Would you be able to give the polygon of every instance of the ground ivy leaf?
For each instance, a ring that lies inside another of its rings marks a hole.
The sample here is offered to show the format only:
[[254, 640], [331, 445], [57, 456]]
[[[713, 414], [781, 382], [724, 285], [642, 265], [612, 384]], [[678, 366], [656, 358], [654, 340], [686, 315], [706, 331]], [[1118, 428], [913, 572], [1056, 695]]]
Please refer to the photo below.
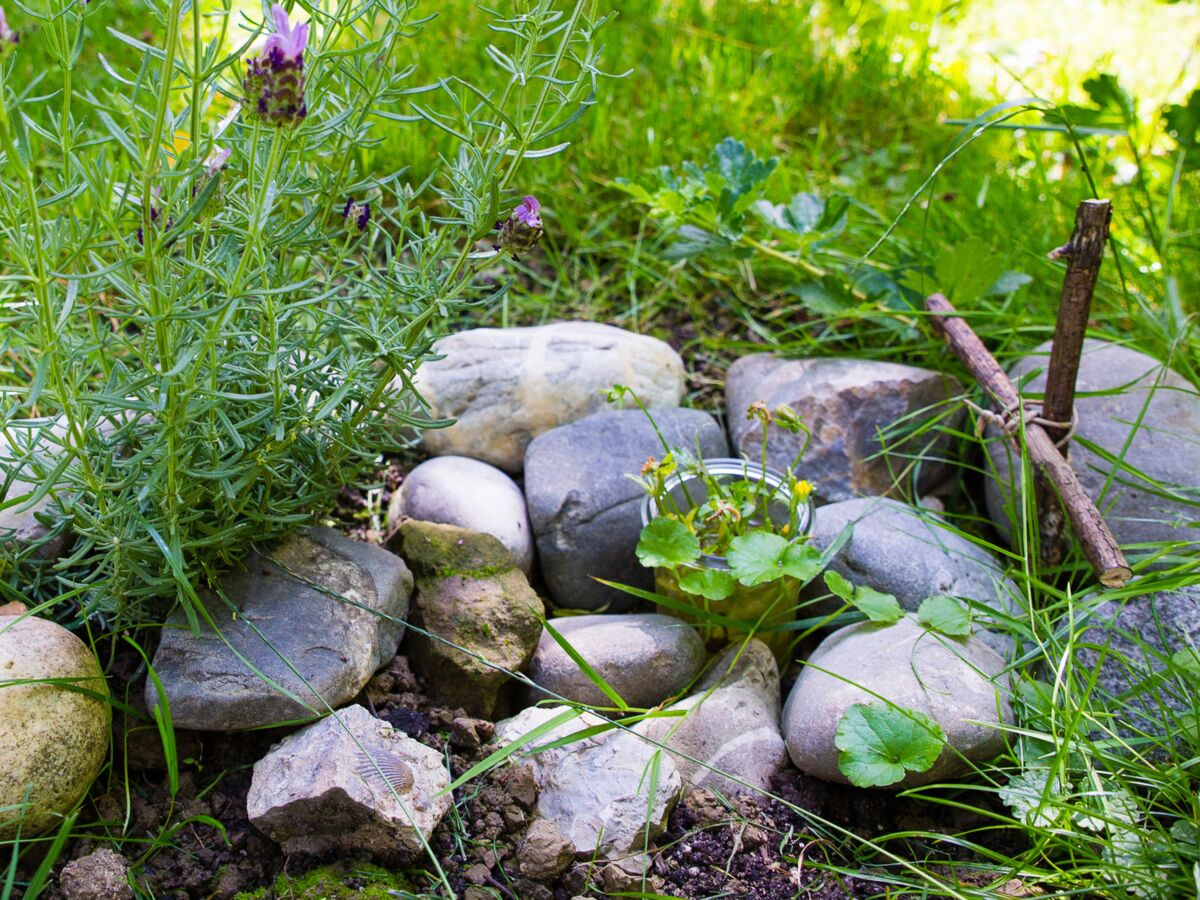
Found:
[[1048, 767], [1036, 766], [1024, 769], [1011, 777], [1006, 785], [999, 789], [998, 795], [1015, 817], [1027, 825], [1037, 828], [1050, 828], [1056, 825], [1061, 815], [1061, 800], [1073, 789], [1070, 783], [1064, 784], [1056, 775], [1051, 787], [1052, 773]]
[[856, 587], [854, 594], [853, 603], [857, 609], [865, 614], [870, 621], [891, 624], [899, 620], [903, 614], [903, 610], [896, 598], [890, 594], [884, 593], [868, 587]]
[[835, 745], [839, 751], [838, 768], [854, 785], [861, 787], [882, 787], [901, 781], [907, 772], [925, 772], [932, 766], [940, 754], [945, 741], [940, 727], [926, 714], [881, 703], [853, 704], [843, 715], [836, 730]]
[[854, 586], [844, 577], [835, 571], [830, 570], [824, 574], [824, 581], [827, 587], [834, 595], [847, 602], [853, 602], [854, 592]]
[[731, 571], [738, 581], [745, 586], [752, 586], [768, 582], [786, 574], [782, 567], [782, 558], [789, 545], [784, 537], [762, 530], [756, 530], [734, 538], [730, 543], [730, 550], [727, 556]]
[[704, 597], [710, 600], [723, 600], [728, 598], [733, 592], [735, 581], [733, 577], [729, 572], [715, 569], [698, 569], [690, 571], [679, 580], [680, 587], [686, 592]]
[[935, 595], [928, 598], [921, 603], [918, 610], [918, 621], [928, 629], [934, 630], [946, 635], [957, 637], [969, 636], [971, 632], [971, 618], [969, 609], [959, 599], [946, 595]]
[[653, 520], [642, 530], [636, 551], [639, 560], [644, 567], [673, 567], [693, 562], [700, 557], [700, 548], [698, 538], [680, 521], [666, 517], [660, 517]]

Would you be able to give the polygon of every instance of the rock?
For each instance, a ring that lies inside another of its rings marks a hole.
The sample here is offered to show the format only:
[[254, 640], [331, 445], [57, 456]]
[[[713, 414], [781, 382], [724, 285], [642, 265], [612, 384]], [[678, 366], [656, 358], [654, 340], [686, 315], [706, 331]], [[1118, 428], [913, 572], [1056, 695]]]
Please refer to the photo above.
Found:
[[59, 876], [59, 888], [65, 900], [131, 900], [133, 893], [127, 878], [128, 864], [124, 857], [109, 848], [102, 848], [74, 860], [64, 866]]
[[[752, 402], [764, 401], [771, 410], [782, 403], [790, 405], [811, 430], [811, 441], [796, 472], [813, 483], [816, 501], [824, 504], [862, 495], [885, 495], [911, 479], [903, 474], [918, 454], [922, 459], [916, 479], [916, 491], [925, 492], [951, 473], [944, 460], [953, 443], [949, 435], [931, 431], [906, 439], [907, 434], [950, 412], [946, 424], [953, 428], [963, 416], [960, 410], [949, 411], [944, 403], [963, 389], [954, 377], [910, 366], [872, 360], [829, 358], [787, 360], [768, 354], [756, 354], [738, 359], [728, 370], [726, 386], [727, 421], [735, 451], [760, 459], [762, 426], [745, 415]], [[771, 426], [768, 435], [768, 463], [781, 471], [793, 462], [805, 438]]]
[[686, 718], [650, 718], [636, 726], [637, 731], [677, 752], [672, 758], [686, 786], [711, 788], [728, 795], [754, 790], [769, 790], [772, 777], [787, 765], [787, 751], [779, 729], [780, 689], [778, 668], [771, 649], [755, 638], [744, 644], [730, 645], [715, 658], [707, 673], [689, 697], [666, 708], [686, 711]]
[[1163, 735], [1171, 718], [1195, 713], [1195, 678], [1169, 677], [1167, 659], [1180, 650], [1200, 648], [1200, 585], [1121, 600], [1102, 601], [1088, 616], [1089, 625], [1076, 642], [1076, 662], [1087, 673], [1098, 671], [1093, 701], [1118, 712], [1112, 727], [1115, 732], [1129, 738], [1145, 735]]
[[[706, 659], [705, 646], [696, 630], [681, 620], [661, 614], [616, 614], [563, 617], [552, 620], [551, 625], [631, 707], [648, 708], [685, 689], [700, 671]], [[596, 706], [612, 706], [612, 701], [587, 676], [547, 631], [542, 635], [529, 667], [529, 677], [550, 694], [530, 688], [530, 704], [554, 695], [578, 703]]]
[[[312, 528], [285, 539], [267, 553], [251, 555], [243, 570], [224, 576], [220, 588], [237, 609], [236, 618], [214, 593], [204, 593], [201, 598], [222, 634], [202, 624], [199, 635], [191, 633], [181, 609], [171, 614], [153, 663], [166, 691], [176, 728], [215, 731], [233, 731], [322, 715], [355, 697], [376, 670], [393, 658], [404, 629], [413, 582], [409, 570], [397, 556], [377, 546], [351, 540], [331, 529]], [[158, 700], [154, 683], [146, 682], [146, 707], [152, 709]], [[239, 658], [239, 654], [258, 670], [257, 674]]]
[[[662, 457], [664, 451], [651, 423], [639, 409], [603, 412], [544, 433], [531, 442], [525, 460], [525, 490], [543, 574], [555, 604], [564, 608], [621, 611], [638, 602], [628, 594], [600, 585], [592, 576], [649, 590], [653, 589], [653, 573], [640, 565], [634, 552], [642, 526], [640, 508], [645, 491], [626, 476], [638, 473], [648, 456]], [[728, 457], [728, 444], [722, 430], [706, 412], [682, 409], [653, 409], [653, 417], [669, 443], [695, 452], [697, 441], [704, 457]]]
[[285, 738], [254, 765], [251, 785], [246, 799], [250, 823], [281, 845], [285, 853], [321, 854], [331, 851], [368, 855], [387, 862], [408, 862], [423, 853], [423, 846], [452, 803], [450, 793], [440, 794], [451, 783], [441, 753], [399, 733], [360, 706], [350, 706]]
[[[58, 444], [66, 435], [67, 427], [61, 418], [50, 422], [43, 420], [11, 420], [4, 425], [10, 440], [0, 434], [0, 493], [0, 498], [5, 500], [30, 495], [39, 488], [32, 473], [21, 464], [20, 460], [34, 454], [45, 457], [48, 465], [53, 466], [53, 457], [63, 452]], [[55, 515], [52, 495], [47, 494], [28, 507], [23, 503], [0, 510], [0, 544], [18, 552], [32, 545], [40, 545], [35, 554], [42, 558], [54, 558], [60, 555], [65, 545], [65, 536], [61, 533], [50, 539], [52, 527], [47, 524]], [[19, 473], [3, 492], [4, 482], [13, 471]]]
[[[905, 610], [916, 611], [922, 601], [933, 595], [943, 594], [974, 601], [1007, 613], [1015, 612], [1018, 590], [988, 551], [949, 528], [938, 515], [888, 498], [859, 498], [822, 506], [817, 512], [812, 541], [823, 550], [831, 545], [848, 523], [853, 525], [853, 534], [828, 567], [857, 585], [893, 594]], [[828, 593], [821, 579], [814, 580], [801, 594], [805, 599]], [[838, 604], [825, 602], [803, 616], [832, 611]]]
[[[14, 838], [19, 823], [22, 838], [32, 837], [57, 827], [64, 815], [70, 812], [99, 774], [109, 747], [112, 708], [105, 701], [55, 684], [31, 683], [0, 685], [0, 841]], [[107, 697], [109, 691], [95, 655], [78, 637], [56, 623], [36, 617], [1, 616], [0, 621], [0, 682], [34, 679], [73, 679], [80, 687]]]
[[550, 881], [563, 872], [574, 860], [575, 848], [571, 841], [562, 834], [553, 823], [545, 819], [537, 819], [531, 826], [526, 835], [517, 846], [516, 851], [520, 874], [524, 877], [539, 881]]
[[[1188, 381], [1153, 358], [1119, 345], [1091, 339], [1085, 341], [1077, 381], [1076, 430], [1070, 446], [1070, 462], [1084, 489], [1097, 504], [1120, 545], [1184, 540], [1197, 547], [1196, 533], [1182, 530], [1200, 521], [1200, 394]], [[996, 476], [987, 480], [987, 504], [991, 518], [1003, 535], [1010, 535], [1017, 506], [1011, 475], [1014, 452], [998, 438], [987, 445]], [[1039, 401], [1045, 385], [1045, 369], [1051, 344], [1047, 341], [1008, 372], [1025, 396]], [[1119, 469], [1110, 461], [1124, 457]]]
[[[596, 857], [622, 862], [627, 867], [645, 866], [643, 850], [647, 834], [652, 838], [662, 832], [682, 786], [680, 776], [668, 753], [655, 755], [657, 749], [633, 733], [611, 729], [564, 746], [539, 752], [537, 748], [583, 729], [605, 723], [600, 716], [586, 712], [546, 732], [512, 755], [515, 761], [532, 768], [538, 789], [537, 816], [550, 822], [572, 843], [576, 856], [590, 859]], [[530, 707], [515, 717], [496, 723], [497, 742], [503, 747], [570, 709], [564, 706]], [[658, 775], [654, 796], [650, 798], [650, 765], [657, 763]]]
[[964, 760], [986, 761], [1004, 750], [1004, 735], [999, 725], [1013, 723], [1004, 659], [976, 637], [958, 640], [927, 631], [907, 615], [889, 626], [865, 622], [841, 628], [826, 638], [812, 655], [796, 682], [783, 711], [783, 733], [792, 762], [804, 772], [834, 783], [849, 783], [839, 769], [835, 735], [841, 717], [852, 705], [887, 702], [928, 715], [942, 727], [947, 745], [933, 766], [924, 773], [911, 772], [901, 781], [887, 789], [900, 790], [957, 776], [968, 770]]
[[402, 552], [415, 572], [417, 586], [412, 615], [413, 625], [434, 637], [413, 631], [407, 644], [410, 663], [421, 677], [430, 696], [451, 707], [460, 707], [473, 716], [492, 717], [502, 699], [501, 692], [511, 679], [507, 673], [525, 669], [541, 636], [544, 606], [504, 546], [496, 538], [450, 526], [408, 520], [401, 527]]
[[423, 431], [423, 445], [433, 455], [457, 454], [480, 459], [513, 474], [521, 471], [526, 445], [540, 433], [606, 408], [604, 393], [616, 383], [632, 387], [648, 407], [677, 406], [684, 392], [684, 367], [678, 354], [663, 341], [603, 324], [584, 322], [562, 322], [524, 328], [464, 330], [436, 341], [433, 351], [443, 358], [422, 363], [415, 380], [434, 418], [455, 418], [454, 426]]
[[458, 526], [467, 530], [492, 535], [511, 552], [518, 567], [529, 576], [533, 562], [533, 540], [523, 492], [503, 471], [485, 463], [462, 456], [442, 456], [421, 463], [406, 476], [399, 491], [394, 492], [389, 510], [389, 521], [397, 523], [402, 515], [417, 520]]

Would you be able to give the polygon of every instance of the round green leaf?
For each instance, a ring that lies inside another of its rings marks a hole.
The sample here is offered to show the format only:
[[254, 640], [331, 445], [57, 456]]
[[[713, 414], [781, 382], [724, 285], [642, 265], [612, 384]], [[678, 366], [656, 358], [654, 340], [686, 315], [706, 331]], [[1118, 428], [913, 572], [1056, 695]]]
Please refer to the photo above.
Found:
[[756, 530], [734, 538], [730, 543], [730, 550], [727, 557], [731, 572], [740, 583], [746, 586], [753, 586], [774, 580], [787, 573], [783, 570], [782, 557], [788, 546], [787, 541], [783, 537], [764, 530]]
[[853, 601], [854, 606], [866, 615], [869, 620], [876, 622], [891, 624], [899, 620], [903, 614], [903, 609], [893, 595], [884, 593], [871, 588], [861, 586], [856, 588]]
[[898, 783], [909, 772], [923, 772], [928, 770], [940, 755], [945, 739], [940, 726], [926, 714], [880, 702], [868, 704], [853, 704], [843, 715], [836, 730], [835, 745], [839, 751], [838, 768], [854, 785], [861, 787], [880, 787]]
[[667, 517], [660, 517], [653, 520], [642, 530], [636, 551], [639, 560], [644, 567], [673, 567], [693, 562], [700, 557], [700, 547], [698, 539], [681, 521]]
[[685, 592], [702, 596], [707, 599], [717, 601], [726, 599], [732, 594], [735, 582], [733, 577], [729, 572], [715, 569], [696, 569], [689, 572], [679, 580], [679, 585]]
[[956, 637], [963, 637], [971, 635], [971, 615], [966, 605], [956, 598], [945, 595], [934, 595], [921, 602], [918, 612], [918, 621], [928, 629], [937, 631], [943, 634]]

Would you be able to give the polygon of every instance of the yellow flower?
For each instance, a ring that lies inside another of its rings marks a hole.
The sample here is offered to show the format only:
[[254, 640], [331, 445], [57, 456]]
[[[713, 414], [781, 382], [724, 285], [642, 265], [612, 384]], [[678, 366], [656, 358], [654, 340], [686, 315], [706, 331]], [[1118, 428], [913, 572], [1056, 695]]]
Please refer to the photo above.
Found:
[[791, 488], [794, 496], [802, 503], [807, 502], [812, 494], [813, 486], [809, 481], [793, 479]]

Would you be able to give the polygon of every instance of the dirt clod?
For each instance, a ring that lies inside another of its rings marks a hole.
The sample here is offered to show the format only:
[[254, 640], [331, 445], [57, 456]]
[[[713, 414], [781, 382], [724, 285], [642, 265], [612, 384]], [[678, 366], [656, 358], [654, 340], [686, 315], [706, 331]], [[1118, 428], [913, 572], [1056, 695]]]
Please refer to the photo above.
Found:
[[59, 886], [65, 900], [131, 900], [133, 893], [127, 878], [128, 864], [124, 857], [109, 848], [101, 848], [66, 865], [59, 876]]

